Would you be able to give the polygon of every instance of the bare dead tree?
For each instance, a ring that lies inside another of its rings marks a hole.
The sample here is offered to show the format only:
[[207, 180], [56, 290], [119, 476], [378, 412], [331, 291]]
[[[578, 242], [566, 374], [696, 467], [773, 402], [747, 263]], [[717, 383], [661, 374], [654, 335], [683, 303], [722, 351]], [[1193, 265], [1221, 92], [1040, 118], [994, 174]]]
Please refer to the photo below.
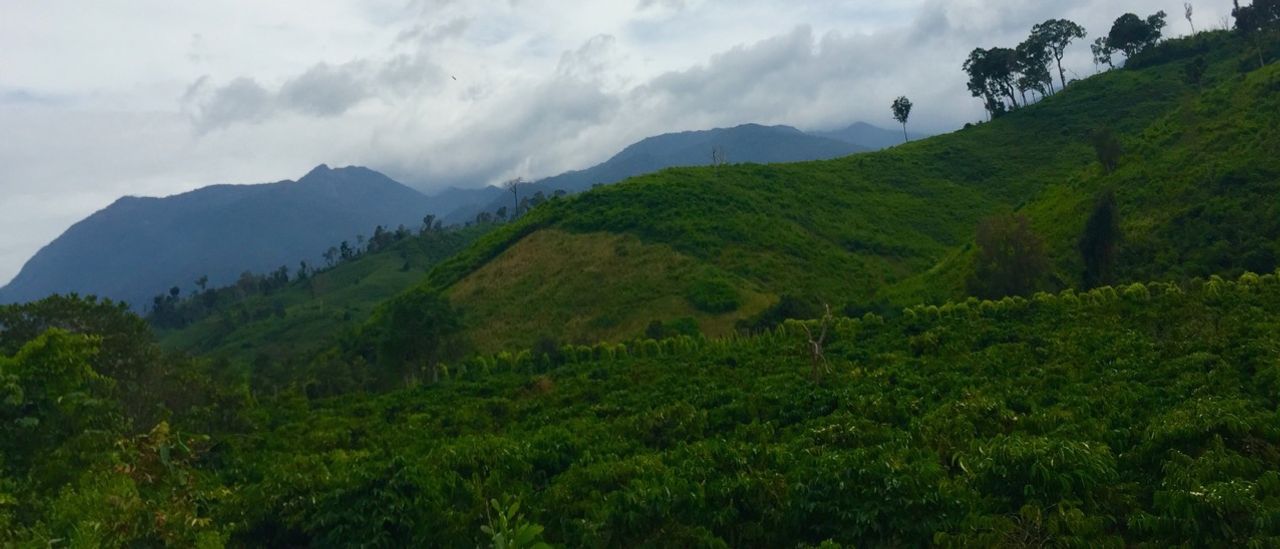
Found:
[[1197, 33], [1193, 20], [1193, 5], [1189, 2], [1184, 3], [1185, 17], [1189, 23], [1191, 27], [1193, 36]]
[[712, 166], [717, 168], [728, 163], [727, 154], [722, 146], [717, 145], [712, 148]]
[[514, 206], [512, 218], [513, 219], [519, 215], [519, 207], [520, 205], [518, 197], [518, 187], [525, 183], [522, 177], [518, 177], [507, 181], [503, 184], [504, 188], [513, 194], [513, 202]]
[[824, 353], [824, 345], [832, 319], [829, 305], [824, 304], [824, 314], [820, 321], [820, 332], [816, 338], [808, 323], [800, 323], [807, 337], [807, 350], [809, 351], [812, 365], [811, 374], [814, 382], [819, 381], [821, 373], [829, 371]]

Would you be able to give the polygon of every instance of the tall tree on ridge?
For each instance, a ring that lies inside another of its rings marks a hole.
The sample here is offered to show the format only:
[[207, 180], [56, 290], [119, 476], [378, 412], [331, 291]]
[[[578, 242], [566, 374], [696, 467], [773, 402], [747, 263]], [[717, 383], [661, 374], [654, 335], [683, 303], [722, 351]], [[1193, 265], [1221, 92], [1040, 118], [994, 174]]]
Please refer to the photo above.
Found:
[[1017, 68], [1017, 56], [1014, 50], [1007, 48], [995, 48], [989, 49], [975, 48], [962, 67], [970, 77], [967, 86], [973, 96], [981, 99], [993, 118], [1006, 111], [1002, 98], [1007, 98], [1015, 109], [1019, 107], [1016, 97], [1015, 75]]
[[1052, 76], [1049, 72], [1048, 67], [1051, 62], [1051, 55], [1049, 46], [1043, 42], [1042, 38], [1033, 34], [1015, 49], [1017, 56], [1017, 70], [1022, 75], [1017, 78], [1017, 86], [1024, 95], [1024, 104], [1028, 104], [1024, 92], [1031, 91], [1038, 91], [1042, 97], [1053, 94]]
[[1106, 64], [1109, 68], [1114, 69], [1113, 56], [1113, 51], [1108, 44], [1105, 37], [1100, 37], [1095, 40], [1091, 46], [1095, 67], [1100, 69], [1100, 66]]
[[1254, 0], [1250, 6], [1241, 7], [1238, 0], [1234, 0], [1234, 8], [1231, 13], [1235, 21], [1235, 27], [1238, 32], [1244, 35], [1253, 37], [1256, 46], [1261, 68], [1266, 65], [1260, 34], [1266, 29], [1280, 23], [1280, 0]]
[[1115, 21], [1107, 37], [1106, 45], [1113, 50], [1120, 51], [1130, 58], [1156, 44], [1162, 36], [1162, 30], [1166, 25], [1165, 19], [1167, 15], [1164, 11], [1160, 11], [1144, 20], [1131, 13], [1124, 14]]
[[894, 101], [891, 108], [893, 113], [893, 117], [902, 125], [904, 133], [904, 142], [909, 142], [909, 136], [907, 132], [906, 127], [913, 105], [911, 101], [906, 96], [901, 96]]
[[1053, 19], [1037, 25], [1032, 30], [1032, 37], [1036, 38], [1047, 47], [1056, 62], [1061, 82], [1061, 87], [1066, 88], [1065, 73], [1062, 63], [1066, 49], [1074, 40], [1086, 38], [1087, 32], [1083, 27], [1071, 21], [1064, 19]]

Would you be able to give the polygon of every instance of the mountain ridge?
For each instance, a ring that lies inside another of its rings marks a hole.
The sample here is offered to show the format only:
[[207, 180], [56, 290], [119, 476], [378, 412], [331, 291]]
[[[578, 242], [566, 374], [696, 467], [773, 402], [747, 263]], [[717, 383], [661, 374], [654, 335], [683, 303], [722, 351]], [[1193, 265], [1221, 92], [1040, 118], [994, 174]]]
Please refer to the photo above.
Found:
[[[850, 142], [812, 134], [787, 125], [768, 126], [752, 122], [730, 127], [674, 132], [647, 137], [629, 145], [603, 162], [588, 168], [566, 172], [519, 186], [521, 196], [531, 197], [540, 192], [549, 197], [559, 190], [571, 194], [587, 190], [596, 185], [606, 185], [673, 167], [685, 167], [712, 164], [712, 150], [717, 148], [725, 154], [727, 163], [756, 163], [760, 164], [824, 160], [873, 150]], [[480, 212], [494, 212], [504, 207], [509, 210], [515, 207], [512, 197], [497, 196], [482, 208], [458, 210], [445, 217], [447, 223], [463, 223], [469, 221]]]
[[326, 247], [371, 231], [375, 225], [418, 224], [431, 207], [427, 196], [372, 170], [358, 167], [330, 168], [322, 163], [299, 179], [256, 184], [218, 184], [164, 197], [125, 196], [71, 226], [59, 237], [40, 249], [0, 292], [0, 302], [32, 301], [53, 293], [94, 294], [129, 303], [135, 309], [142, 308], [150, 297], [173, 286], [186, 289], [197, 277], [208, 276], [210, 285], [230, 284], [243, 271], [263, 272], [284, 265], [292, 269], [302, 260], [317, 265]]

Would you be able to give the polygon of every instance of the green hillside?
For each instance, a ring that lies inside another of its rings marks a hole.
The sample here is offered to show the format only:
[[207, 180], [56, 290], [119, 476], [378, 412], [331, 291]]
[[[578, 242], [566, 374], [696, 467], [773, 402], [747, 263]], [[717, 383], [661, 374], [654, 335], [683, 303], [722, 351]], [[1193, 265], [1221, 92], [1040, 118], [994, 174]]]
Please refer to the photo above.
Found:
[[[697, 319], [706, 333], [719, 336], [785, 294], [856, 310], [884, 300], [899, 305], [961, 297], [977, 221], [996, 212], [1016, 210], [1029, 214], [1048, 242], [1057, 272], [1045, 290], [1077, 286], [1080, 268], [1074, 247], [1098, 189], [1116, 187], [1127, 239], [1120, 258], [1119, 279], [1172, 278], [1275, 268], [1277, 218], [1274, 197], [1279, 172], [1276, 68], [1249, 66], [1250, 46], [1224, 31], [1166, 43], [1132, 62], [1138, 68], [1112, 71], [1073, 84], [1067, 91], [991, 122], [893, 149], [824, 162], [667, 170], [540, 207], [512, 225], [497, 231], [433, 272], [425, 287], [442, 288], [466, 314], [471, 337], [483, 351], [530, 344], [544, 333], [550, 309], [560, 337], [570, 341], [621, 340], [639, 335], [635, 328], [653, 320], [687, 316]], [[1105, 127], [1119, 136], [1125, 151], [1120, 170], [1104, 176], [1090, 144], [1090, 135]], [[705, 279], [734, 287], [739, 305], [729, 312], [700, 309], [691, 295]], [[1186, 81], [1185, 64], [1202, 56], [1209, 66], [1199, 86]], [[601, 247], [620, 238], [653, 252], [629, 257], [627, 245], [601, 256]], [[597, 257], [592, 269], [557, 269], [567, 257]], [[561, 295], [592, 296], [567, 308], [554, 298]], [[1253, 235], [1234, 234], [1246, 226]]]
[[268, 295], [253, 294], [203, 313], [198, 320], [179, 328], [159, 330], [160, 342], [166, 349], [229, 359], [252, 360], [264, 357], [279, 361], [304, 356], [321, 348], [350, 327], [364, 321], [377, 304], [411, 287], [440, 262], [458, 252], [493, 227], [486, 225], [418, 235], [396, 242], [385, 249], [363, 254], [301, 280], [295, 280], [284, 288]]
[[1153, 284], [1011, 300], [916, 308], [900, 319], [837, 320], [826, 343], [821, 382], [813, 383], [803, 332], [794, 325], [758, 338], [714, 342], [692, 339], [566, 350], [556, 362], [508, 355], [454, 366], [454, 378], [434, 387], [404, 391], [371, 400], [363, 396], [295, 406], [259, 433], [229, 438], [220, 480], [237, 491], [214, 516], [238, 521], [238, 539], [276, 544], [433, 543], [463, 547], [481, 543], [487, 499], [520, 500], [528, 520], [545, 526], [546, 539], [569, 546], [776, 547], [833, 540], [853, 546], [998, 545], [1009, 539], [1037, 540], [1047, 546], [1271, 545], [1280, 540], [1280, 345], [1280, 281], [1248, 274], [1238, 283]]
[[[7, 398], [0, 401], [1, 436], [0, 538], [41, 545], [69, 535], [73, 546], [110, 546], [138, 540], [186, 546], [487, 546], [498, 534], [570, 546], [924, 546], [1273, 546], [1280, 541], [1280, 345], [1280, 278], [1247, 274], [1237, 282], [1195, 280], [1187, 285], [1155, 284], [913, 308], [898, 318], [831, 319], [821, 360], [814, 362], [801, 323], [750, 338], [713, 341], [689, 337], [624, 345], [570, 346], [549, 355], [505, 354], [455, 363], [440, 383], [386, 394], [311, 400], [296, 392], [260, 402], [216, 390], [188, 405], [170, 422], [132, 436], [116, 425], [110, 386], [94, 376], [96, 340], [53, 330], [0, 359]], [[21, 437], [34, 422], [47, 427], [40, 438]], [[209, 382], [185, 376], [186, 396]]]

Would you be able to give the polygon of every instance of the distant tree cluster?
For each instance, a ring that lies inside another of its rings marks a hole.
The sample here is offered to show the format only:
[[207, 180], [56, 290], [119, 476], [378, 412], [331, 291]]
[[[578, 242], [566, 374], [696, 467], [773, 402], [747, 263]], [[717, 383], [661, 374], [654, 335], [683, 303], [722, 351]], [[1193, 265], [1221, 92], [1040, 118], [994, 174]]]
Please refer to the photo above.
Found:
[[493, 212], [483, 211], [479, 212], [472, 221], [467, 222], [465, 226], [478, 225], [484, 225], [512, 221], [542, 204], [554, 199], [563, 198], [567, 193], [563, 190], [556, 190], [549, 198], [544, 191], [537, 191], [531, 196], [527, 196], [522, 199], [519, 198], [519, 186], [529, 184], [520, 179], [515, 179], [504, 184], [504, 188], [513, 194], [513, 205], [514, 209], [503, 206]]
[[[1016, 47], [977, 48], [972, 51], [962, 67], [969, 76], [968, 88], [972, 95], [981, 100], [992, 118], [1033, 103], [1036, 95], [1044, 97], [1057, 93], [1049, 67], [1056, 67], [1059, 90], [1069, 85], [1062, 62], [1068, 47], [1075, 41], [1087, 37], [1086, 29], [1073, 22], [1063, 19], [1052, 19], [1033, 27], [1030, 36]], [[1095, 65], [1114, 68], [1117, 53], [1130, 58], [1157, 44], [1166, 25], [1167, 13], [1160, 11], [1144, 19], [1129, 12], [1115, 20], [1107, 36], [1098, 38], [1090, 45]], [[1247, 11], [1245, 17], [1249, 22], [1266, 17], [1255, 15], [1251, 8], [1236, 8]], [[1193, 11], [1190, 4], [1185, 4], [1186, 16], [1190, 22]], [[1269, 4], [1278, 0], [1262, 0]]]
[[[183, 297], [181, 287], [176, 286], [154, 297], [147, 312], [147, 320], [155, 327], [167, 329], [179, 329], [215, 313], [237, 311], [236, 306], [253, 296], [270, 296], [286, 288], [292, 283], [306, 282], [313, 276], [369, 253], [377, 253], [413, 236], [413, 232], [402, 225], [393, 230], [377, 225], [370, 239], [358, 234], [355, 247], [345, 240], [321, 254], [327, 264], [321, 270], [303, 260], [291, 277], [289, 267], [282, 265], [270, 273], [259, 275], [245, 270], [233, 284], [219, 288], [210, 288], [208, 275], [203, 275], [193, 282], [197, 289]], [[238, 310], [237, 315], [241, 321], [260, 320], [271, 316], [284, 317], [287, 311], [282, 303], [275, 303], [269, 308], [260, 308], [253, 311]], [[442, 222], [433, 215], [426, 215], [417, 234], [421, 239], [446, 232]]]
[[1056, 66], [1062, 88], [1067, 85], [1062, 63], [1067, 47], [1076, 40], [1088, 35], [1083, 27], [1066, 19], [1053, 19], [1034, 26], [1029, 37], [1015, 48], [998, 47], [989, 49], [977, 48], [971, 52], [963, 67], [969, 76], [968, 87], [973, 96], [982, 100], [987, 111], [994, 117], [1029, 104], [1037, 93], [1042, 97], [1056, 93], [1050, 67]]

